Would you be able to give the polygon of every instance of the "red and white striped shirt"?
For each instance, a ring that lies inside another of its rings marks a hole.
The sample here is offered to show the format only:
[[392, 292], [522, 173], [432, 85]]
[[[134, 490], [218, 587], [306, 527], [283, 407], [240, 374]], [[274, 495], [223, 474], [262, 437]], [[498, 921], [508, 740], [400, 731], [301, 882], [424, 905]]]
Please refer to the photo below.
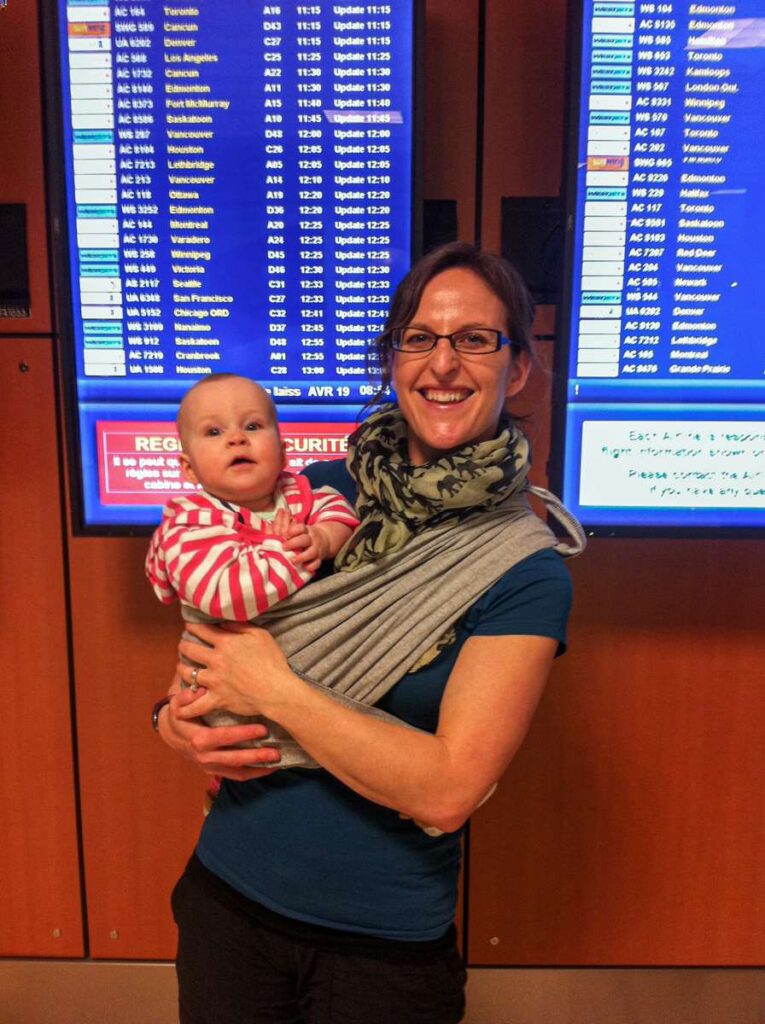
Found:
[[[177, 600], [215, 619], [244, 622], [253, 619], [303, 586], [314, 574], [297, 565], [283, 548], [283, 540], [269, 531], [269, 522], [257, 513], [225, 502], [203, 491], [172, 499], [164, 508], [162, 522], [153, 535], [145, 564], [146, 572], [156, 594], [164, 604]], [[285, 503], [293, 520], [310, 525], [335, 522], [354, 528], [359, 524], [349, 503], [334, 488], [322, 487], [313, 491], [305, 477], [282, 473], [277, 482], [274, 496], [277, 506]]]

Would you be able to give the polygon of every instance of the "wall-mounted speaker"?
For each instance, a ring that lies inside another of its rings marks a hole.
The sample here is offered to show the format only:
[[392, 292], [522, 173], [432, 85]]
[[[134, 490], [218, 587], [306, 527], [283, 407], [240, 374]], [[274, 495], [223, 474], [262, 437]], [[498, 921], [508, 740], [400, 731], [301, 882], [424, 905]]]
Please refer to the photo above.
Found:
[[0, 317], [30, 317], [30, 302], [26, 232], [26, 208], [24, 204], [0, 204]]
[[554, 304], [557, 300], [560, 281], [564, 235], [559, 197], [502, 197], [501, 202], [501, 237], [502, 255], [514, 264], [523, 277], [535, 301], [539, 304]]

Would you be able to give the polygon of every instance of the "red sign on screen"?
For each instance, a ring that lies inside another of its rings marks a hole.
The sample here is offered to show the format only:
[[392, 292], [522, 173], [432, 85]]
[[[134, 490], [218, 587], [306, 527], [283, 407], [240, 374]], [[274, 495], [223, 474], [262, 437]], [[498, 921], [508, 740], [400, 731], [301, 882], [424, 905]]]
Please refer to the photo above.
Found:
[[[97, 435], [100, 500], [105, 505], [164, 505], [168, 499], [184, 492], [192, 492], [197, 488], [182, 478], [178, 458], [180, 443], [174, 422], [100, 421], [96, 423]], [[347, 450], [347, 437], [353, 425], [348, 423], [299, 422], [281, 424], [280, 428], [287, 452], [287, 467], [297, 473], [311, 463], [343, 458]]]

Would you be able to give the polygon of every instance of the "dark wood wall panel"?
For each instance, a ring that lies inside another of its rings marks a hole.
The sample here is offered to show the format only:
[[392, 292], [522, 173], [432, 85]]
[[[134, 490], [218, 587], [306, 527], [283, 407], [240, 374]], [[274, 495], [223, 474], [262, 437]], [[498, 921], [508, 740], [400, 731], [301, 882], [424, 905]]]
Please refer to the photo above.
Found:
[[[501, 197], [554, 196], [559, 194], [562, 167], [565, 64], [566, 0], [519, 0], [509, 3], [498, 0], [486, 0], [485, 88], [482, 195], [482, 245], [498, 252], [501, 247]], [[524, 393], [516, 400], [514, 411], [525, 416], [524, 426], [532, 442], [533, 461], [532, 482], [546, 485], [546, 467], [549, 456], [552, 397], [552, 335], [555, 329], [555, 309], [550, 306], [539, 306], [533, 330], [546, 339], [536, 345], [537, 362]]]
[[476, 964], [761, 965], [764, 957], [765, 840], [761, 814], [765, 792], [762, 769], [762, 723], [765, 713], [762, 660], [762, 549], [757, 542], [600, 540], [574, 566], [576, 609], [571, 628], [571, 651], [558, 665], [530, 736], [498, 792], [473, 823], [471, 851], [469, 957]]
[[27, 208], [27, 239], [31, 304], [31, 317], [22, 319], [0, 320], [0, 333], [14, 334], [31, 332], [48, 333], [51, 329], [51, 313], [49, 293], [44, 174], [42, 151], [42, 122], [37, 12], [37, 4], [31, 0], [19, 3], [11, 3], [0, 14], [0, 203], [25, 203]]
[[423, 139], [423, 159], [424, 197], [430, 199], [452, 199], [457, 201], [458, 238], [473, 242], [475, 221], [476, 152], [476, 109], [478, 62], [478, 0], [426, 0], [425, 65], [422, 80], [425, 96]]
[[486, 247], [498, 250], [500, 245], [500, 201], [502, 196], [555, 196], [559, 190], [562, 164], [565, 60], [566, 0], [486, 0], [485, 118], [483, 182], [482, 239]]
[[0, 338], [0, 380], [2, 384], [0, 467], [0, 505], [3, 527], [0, 536], [0, 578], [3, 584], [0, 605], [0, 644], [4, 685], [2, 750], [0, 760], [2, 779], [2, 838], [0, 852], [0, 956], [81, 957], [83, 943], [76, 821], [65, 604], [64, 556], [62, 548], [61, 511], [52, 352], [49, 339]]
[[175, 951], [175, 933], [169, 909], [169, 893], [194, 845], [202, 819], [204, 775], [174, 755], [150, 728], [151, 705], [166, 691], [172, 677], [181, 622], [176, 608], [163, 608], [155, 598], [142, 572], [147, 539], [75, 538], [71, 543], [73, 622], [85, 865], [91, 950], [95, 958], [172, 958]]
[[[465, 0], [457, 5], [451, 0], [425, 0], [425, 61], [421, 82], [425, 97], [422, 148], [423, 174], [423, 195], [425, 199], [448, 199], [457, 201], [457, 237], [463, 241], [474, 241], [476, 208], [476, 155], [477, 135], [476, 114], [478, 75], [478, 0]], [[465, 879], [463, 874], [460, 879], [460, 895], [457, 912], [457, 926], [462, 935], [464, 904], [463, 896]]]

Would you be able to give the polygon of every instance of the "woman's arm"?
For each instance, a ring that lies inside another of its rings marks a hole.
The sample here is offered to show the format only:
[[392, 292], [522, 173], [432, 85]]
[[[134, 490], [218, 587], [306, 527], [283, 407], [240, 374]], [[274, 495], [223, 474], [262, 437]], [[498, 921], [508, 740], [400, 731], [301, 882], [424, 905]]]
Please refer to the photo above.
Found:
[[[435, 736], [373, 719], [338, 704], [322, 692], [310, 687], [291, 671], [278, 645], [265, 631], [251, 627], [232, 627], [226, 630], [194, 625], [190, 628], [213, 649], [184, 640], [179, 647], [183, 655], [208, 667], [199, 672], [199, 683], [208, 690], [194, 708], [179, 708], [178, 715], [186, 719], [222, 706], [243, 714], [262, 714], [280, 723], [326, 769], [362, 796], [447, 832], [458, 829], [500, 776], [522, 742], [548, 676], [558, 640], [536, 636], [477, 636], [466, 641], [451, 672], [441, 705], [438, 728]], [[190, 670], [179, 665], [184, 678]], [[256, 679], [251, 666], [258, 665]]]

